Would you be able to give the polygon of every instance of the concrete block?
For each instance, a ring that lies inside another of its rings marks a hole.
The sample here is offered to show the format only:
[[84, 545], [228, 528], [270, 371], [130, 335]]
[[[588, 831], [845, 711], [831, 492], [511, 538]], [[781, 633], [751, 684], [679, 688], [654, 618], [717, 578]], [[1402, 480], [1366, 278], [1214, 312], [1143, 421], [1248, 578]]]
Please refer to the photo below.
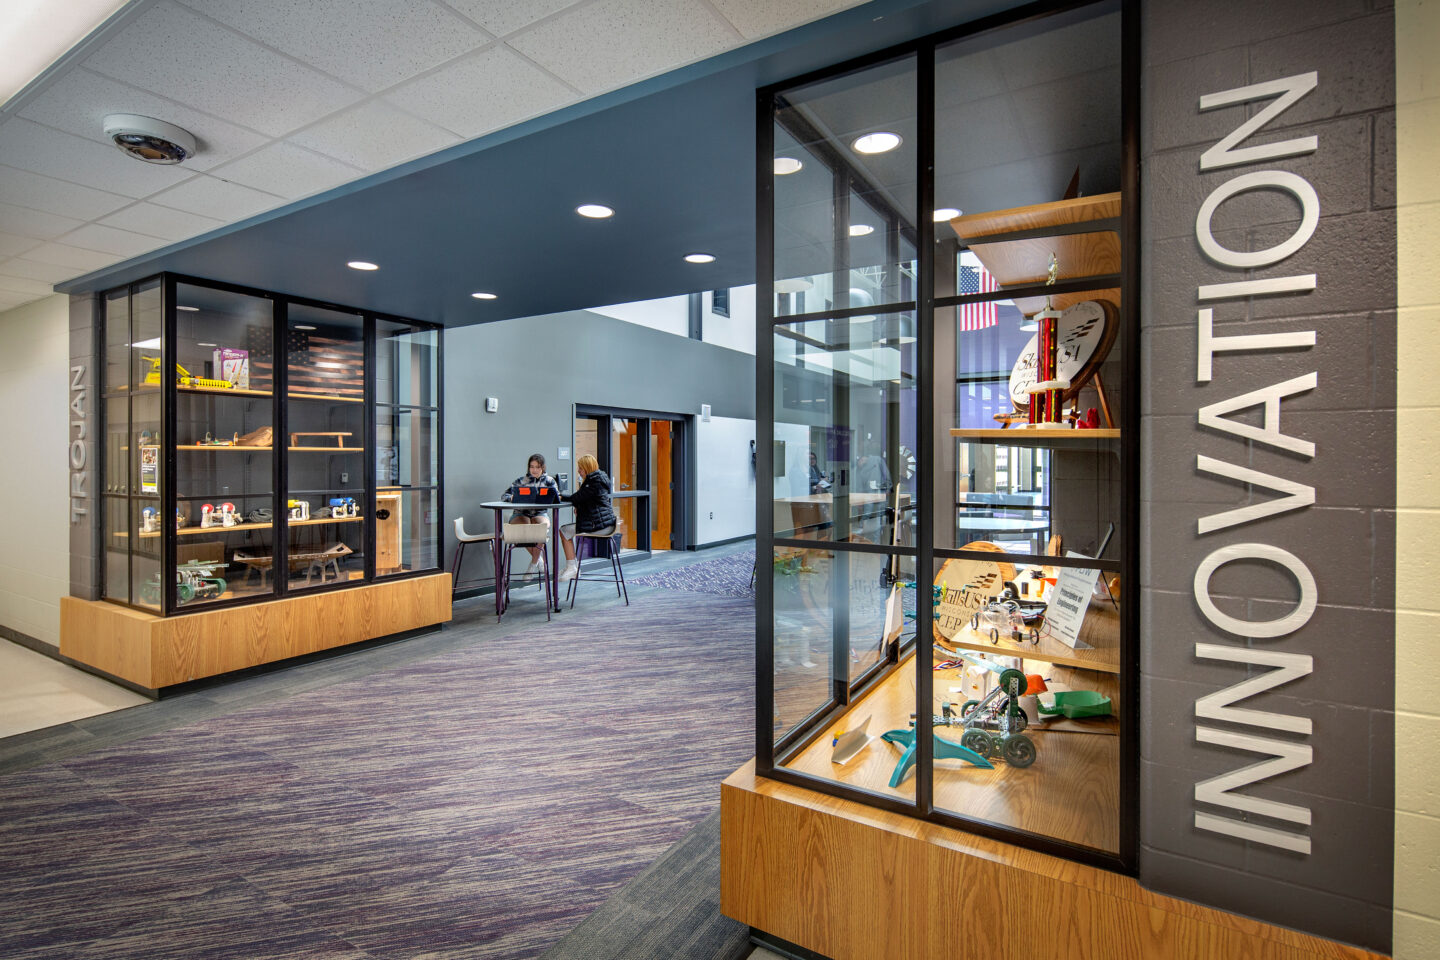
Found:
[[1440, 819], [1440, 716], [1401, 712], [1396, 714], [1394, 725], [1395, 749], [1395, 808], [1399, 810]]
[[1440, 902], [1440, 858], [1436, 858], [1435, 851], [1440, 849], [1440, 818], [1398, 810], [1395, 815], [1395, 861], [1394, 906], [1397, 911], [1405, 911], [1422, 915], [1434, 915]]
[[[1233, 47], [1243, 47], [1271, 37], [1280, 37], [1294, 32], [1298, 24], [1336, 23], [1364, 15], [1367, 10], [1364, 0], [1333, 0], [1323, 3], [1289, 0], [1261, 5], [1230, 6], [1194, 3], [1187, 0], [1160, 0], [1142, 5], [1142, 40], [1144, 64], [1151, 65], [1190, 58]], [[1287, 75], [1278, 71], [1263, 72], [1256, 70], [1251, 75], [1256, 80]]]
[[[1427, 960], [1440, 956], [1440, 916], [1425, 917], [1397, 911], [1394, 918], [1394, 944], [1392, 953], [1394, 960]], [[1440, 903], [1432, 907], [1435, 913], [1440, 914]]]
[[1394, 708], [1399, 711], [1430, 716], [1440, 716], [1440, 706], [1435, 695], [1435, 683], [1433, 679], [1435, 638], [1440, 636], [1440, 613], [1400, 611], [1395, 614], [1395, 675]]

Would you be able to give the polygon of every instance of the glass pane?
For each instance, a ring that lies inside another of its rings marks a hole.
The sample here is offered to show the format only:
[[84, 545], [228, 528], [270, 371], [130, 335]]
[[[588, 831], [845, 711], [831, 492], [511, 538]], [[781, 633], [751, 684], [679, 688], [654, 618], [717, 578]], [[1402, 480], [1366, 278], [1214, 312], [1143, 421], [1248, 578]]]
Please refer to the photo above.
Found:
[[376, 397], [378, 401], [407, 405], [438, 406], [438, 333], [433, 330], [387, 320], [376, 320]]
[[916, 442], [913, 314], [907, 313], [777, 325], [775, 329], [774, 521], [776, 537], [850, 541], [903, 546], [914, 546], [914, 479]]
[[641, 498], [631, 497], [613, 499], [613, 507], [620, 525], [621, 543], [622, 549], [637, 549], [639, 522], [638, 518], [643, 515], [643, 506]]
[[133, 538], [134, 548], [131, 573], [132, 587], [132, 602], [159, 611], [161, 607], [161, 598], [158, 586], [160, 582], [162, 539], [161, 512], [161, 500], [155, 497], [135, 497], [129, 501], [132, 514], [130, 529], [138, 534]]
[[[775, 733], [779, 738], [828, 704], [835, 678], [850, 684], [893, 654], [902, 657], [902, 664], [782, 765], [793, 769], [908, 800], [914, 797], [913, 743], [914, 681], [913, 650], [914, 624], [914, 558], [852, 553], [839, 548], [812, 549], [777, 548], [774, 556], [775, 600]], [[836, 763], [837, 751], [849, 745], [849, 736], [861, 745], [853, 757]]]
[[103, 520], [104, 542], [104, 598], [126, 602], [130, 600], [129, 556], [131, 547], [129, 530], [128, 499], [122, 496], [105, 496], [103, 500], [104, 514]]
[[434, 568], [438, 565], [439, 529], [437, 507], [438, 495], [435, 489], [409, 490], [381, 487], [376, 494], [376, 574], [390, 575]]
[[163, 291], [160, 281], [156, 279], [137, 286], [132, 302], [133, 313], [132, 320], [131, 379], [133, 391], [141, 392], [145, 386], [158, 386], [158, 361], [164, 330]]
[[574, 424], [575, 438], [574, 462], [578, 464], [579, 458], [586, 455], [596, 458], [597, 462], [602, 462], [598, 440], [599, 423], [597, 419], [585, 417], [577, 417]]
[[142, 352], [159, 358], [159, 343], [152, 348], [133, 348], [131, 344], [129, 311], [130, 303], [128, 288], [120, 288], [107, 293], [104, 300], [105, 338], [105, 361], [102, 390], [106, 396], [125, 395], [131, 390], [132, 355]]
[[[1099, 572], [1015, 566], [997, 554], [995, 561], [951, 559], [937, 562], [934, 583], [938, 589], [933, 716], [935, 737], [974, 750], [975, 756], [936, 760], [934, 786], [937, 808], [1111, 852], [1119, 849], [1119, 610]], [[1088, 609], [1072, 628], [1047, 615], [1057, 590], [1087, 595]]]
[[105, 399], [104, 492], [108, 494], [128, 494], [130, 482], [130, 452], [132, 448], [129, 426], [130, 398], [123, 396]]
[[916, 229], [916, 70], [913, 56], [785, 93], [776, 103], [774, 187], [775, 193], [775, 308], [777, 317], [902, 300], [914, 273]]
[[377, 479], [381, 485], [412, 486], [428, 486], [437, 482], [439, 448], [438, 415], [429, 409], [406, 407], [394, 407], [381, 404], [376, 406], [377, 438]]
[[288, 309], [287, 352], [287, 416], [288, 490], [291, 503], [287, 510], [289, 590], [364, 577], [364, 404], [365, 362], [364, 322], [361, 316], [290, 303]]
[[176, 541], [176, 578], [178, 602], [181, 607], [218, 600], [271, 593], [275, 528], [273, 399], [274, 373], [273, 303], [268, 299], [180, 283], [176, 295], [177, 354], [176, 443], [176, 491], [180, 525]]

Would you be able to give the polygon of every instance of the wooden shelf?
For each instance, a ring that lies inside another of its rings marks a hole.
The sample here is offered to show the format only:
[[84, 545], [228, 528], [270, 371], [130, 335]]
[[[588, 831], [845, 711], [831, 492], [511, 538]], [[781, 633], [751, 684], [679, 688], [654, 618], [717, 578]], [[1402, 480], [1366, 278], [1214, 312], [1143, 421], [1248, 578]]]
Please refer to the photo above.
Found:
[[[221, 534], [252, 530], [270, 529], [276, 525], [273, 523], [241, 523], [230, 527], [214, 526], [206, 528], [194, 525], [178, 528], [176, 532], [177, 536], [190, 536], [217, 533]], [[358, 522], [365, 520], [363, 516], [354, 517], [336, 518], [331, 517], [294, 521], [284, 521], [286, 526], [293, 527]], [[140, 538], [157, 538], [162, 534], [157, 531], [149, 533], [139, 533]], [[129, 532], [117, 532], [114, 536], [127, 537]]]
[[[1075, 649], [1050, 636], [1042, 635], [1039, 643], [1035, 644], [1026, 639], [1018, 643], [1002, 633], [998, 642], [992, 643], [987, 631], [977, 632], [968, 626], [957, 632], [954, 638], [945, 638], [936, 630], [935, 641], [948, 648], [1006, 656], [1014, 656], [1066, 666], [1088, 669], [1113, 674], [1120, 673], [1117, 621], [1115, 627], [1114, 646]], [[1091, 616], [1095, 616], [1096, 605], [1092, 604]]]
[[1029, 429], [1016, 426], [1008, 429], [996, 428], [952, 428], [949, 432], [952, 437], [978, 442], [998, 443], [1009, 446], [1042, 446], [1053, 447], [1090, 444], [1096, 441], [1116, 440], [1120, 438], [1122, 432], [1117, 428], [1101, 428], [1080, 430], [1067, 428], [1045, 428]]
[[1049, 228], [1097, 220], [1113, 219], [1121, 215], [1121, 193], [1116, 192], [1053, 202], [959, 216], [949, 222], [959, 238], [967, 244], [973, 240], [989, 236]]
[[[269, 446], [204, 445], [203, 443], [193, 445], [177, 445], [175, 450], [208, 452], [221, 451], [272, 452], [273, 448]], [[361, 453], [365, 452], [363, 447], [309, 447], [305, 446], [297, 447], [293, 446], [286, 449], [291, 452]]]
[[[228, 389], [189, 387], [177, 384], [177, 391], [183, 393], [201, 394], [221, 396], [241, 396], [249, 398], [262, 397], [273, 397], [273, 391], [266, 391], [232, 388]], [[364, 403], [363, 397], [357, 397], [317, 394], [305, 392], [291, 392], [286, 394], [287, 399], [314, 400], [335, 402]]]
[[291, 392], [287, 394], [287, 399], [313, 400], [337, 402], [364, 403], [363, 397], [356, 397], [318, 394], [303, 392]]
[[[934, 800], [937, 808], [1101, 849], [1116, 850], [1119, 843], [1120, 737], [1113, 735], [1112, 724], [1101, 724], [1094, 734], [1049, 730], [1042, 723], [1025, 730], [1037, 747], [1035, 765], [1019, 770], [999, 761], [991, 771], [954, 760], [940, 760], [935, 763]], [[878, 738], [846, 765], [831, 764], [832, 734], [870, 717], [869, 732], [877, 736], [891, 729], [907, 729], [910, 715], [916, 711], [913, 655], [789, 762], [786, 767], [913, 802], [916, 780], [914, 773], [893, 790], [887, 785], [901, 750]], [[935, 714], [940, 713], [940, 701], [955, 699], [947, 688], [960, 682], [959, 671], [934, 671]], [[958, 742], [961, 729], [936, 727], [940, 737]]]

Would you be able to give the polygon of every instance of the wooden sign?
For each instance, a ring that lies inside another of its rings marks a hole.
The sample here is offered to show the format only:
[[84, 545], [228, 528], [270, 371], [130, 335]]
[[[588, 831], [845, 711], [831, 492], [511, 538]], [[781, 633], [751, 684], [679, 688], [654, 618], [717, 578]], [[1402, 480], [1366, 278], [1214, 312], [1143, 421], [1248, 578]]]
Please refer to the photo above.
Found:
[[[945, 561], [934, 583], [942, 589], [934, 620], [935, 639], [943, 644], [968, 626], [974, 613], [985, 606], [990, 597], [999, 595], [1006, 581], [1013, 581], [1017, 574], [1013, 565], [997, 557], [997, 560], [951, 559]], [[996, 544], [984, 541], [975, 541], [964, 545], [961, 549], [998, 553], [1004, 553]]]
[[[1075, 398], [1104, 361], [1118, 333], [1118, 313], [1113, 304], [1102, 300], [1092, 300], [1076, 304], [1063, 312], [1057, 322], [1058, 377], [1071, 383], [1062, 398], [1067, 402]], [[1011, 402], [1017, 409], [1027, 409], [1030, 403], [1029, 389], [1036, 381], [1039, 345], [1038, 332], [1028, 342], [1015, 361], [1009, 380], [1008, 389]]]

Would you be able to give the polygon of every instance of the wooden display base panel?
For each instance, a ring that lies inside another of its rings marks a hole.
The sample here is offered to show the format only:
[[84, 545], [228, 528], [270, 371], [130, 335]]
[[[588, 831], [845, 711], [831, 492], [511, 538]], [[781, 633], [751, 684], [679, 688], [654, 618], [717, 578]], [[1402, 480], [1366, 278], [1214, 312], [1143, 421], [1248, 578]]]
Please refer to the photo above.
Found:
[[834, 960], [926, 960], [961, 956], [975, 960], [1050, 960], [1054, 958], [1090, 958], [1094, 960], [1383, 960], [1381, 955], [1145, 890], [1135, 879], [757, 776], [753, 760], [726, 779], [721, 790], [721, 912], [730, 918]]
[[164, 618], [108, 602], [61, 597], [61, 653], [66, 657], [154, 692], [174, 685], [447, 622], [451, 619], [451, 574], [436, 574], [212, 610], [201, 610]]

